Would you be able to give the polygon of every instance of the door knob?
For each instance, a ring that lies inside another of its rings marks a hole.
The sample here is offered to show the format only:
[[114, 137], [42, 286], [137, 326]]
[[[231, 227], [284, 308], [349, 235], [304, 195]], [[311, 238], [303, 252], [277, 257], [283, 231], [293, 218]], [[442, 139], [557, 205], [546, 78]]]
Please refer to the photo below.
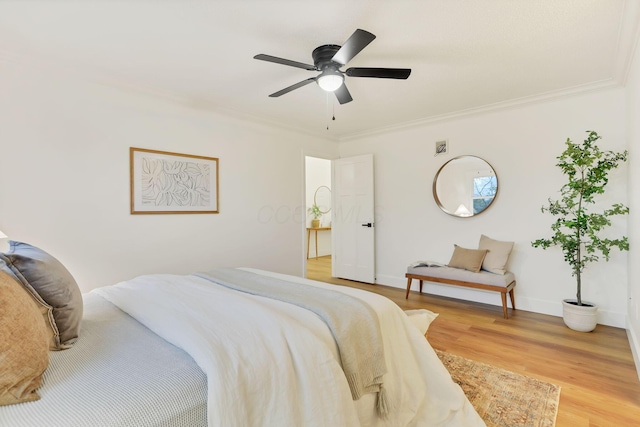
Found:
[[371, 223], [366, 223], [361, 225], [364, 227], [373, 227], [373, 224]]

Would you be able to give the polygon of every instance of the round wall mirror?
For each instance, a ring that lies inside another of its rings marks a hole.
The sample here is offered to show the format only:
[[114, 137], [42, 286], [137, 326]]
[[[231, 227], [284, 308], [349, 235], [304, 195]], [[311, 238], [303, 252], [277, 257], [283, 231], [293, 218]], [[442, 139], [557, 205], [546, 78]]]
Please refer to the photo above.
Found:
[[447, 214], [462, 218], [475, 216], [483, 212], [493, 203], [498, 191], [498, 178], [492, 166], [480, 157], [465, 155], [451, 159], [438, 170], [433, 182], [433, 196], [438, 206]]
[[319, 186], [315, 192], [314, 197], [314, 204], [319, 207], [320, 211], [324, 214], [329, 212], [331, 209], [331, 191], [329, 187], [325, 186]]

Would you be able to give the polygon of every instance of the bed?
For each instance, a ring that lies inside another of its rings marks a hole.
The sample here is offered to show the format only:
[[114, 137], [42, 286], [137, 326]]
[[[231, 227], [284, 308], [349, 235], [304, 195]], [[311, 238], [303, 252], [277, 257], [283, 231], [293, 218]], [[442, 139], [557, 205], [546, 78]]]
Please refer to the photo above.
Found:
[[13, 427], [43, 425], [86, 426], [320, 426], [480, 426], [484, 424], [458, 386], [454, 383], [432, 348], [402, 310], [390, 300], [374, 293], [251, 268], [232, 269], [265, 280], [286, 282], [287, 286], [337, 293], [339, 298], [356, 299], [371, 308], [378, 321], [386, 371], [383, 376], [386, 412], [380, 412], [380, 392], [365, 391], [355, 400], [352, 385], [346, 378], [343, 359], [344, 347], [339, 347], [332, 329], [318, 313], [296, 304], [224, 286], [201, 274], [185, 275], [145, 275], [115, 285], [97, 289], [83, 295], [84, 312], [78, 338], [69, 349], [49, 352], [49, 363], [38, 391], [40, 400], [0, 407], [0, 425]]

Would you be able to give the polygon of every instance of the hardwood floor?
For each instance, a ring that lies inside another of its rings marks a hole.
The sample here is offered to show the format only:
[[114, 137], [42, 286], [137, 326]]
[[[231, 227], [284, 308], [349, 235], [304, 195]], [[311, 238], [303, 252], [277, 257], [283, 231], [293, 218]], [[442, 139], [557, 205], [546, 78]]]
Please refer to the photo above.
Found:
[[347, 286], [360, 288], [386, 296], [404, 309], [424, 308], [440, 314], [429, 328], [428, 339], [432, 347], [559, 385], [562, 389], [556, 427], [623, 427], [640, 426], [640, 384], [625, 330], [601, 325], [590, 333], [575, 332], [566, 327], [561, 318], [518, 310], [509, 310], [509, 320], [503, 318], [501, 307], [411, 292], [407, 301], [404, 289], [331, 278], [330, 256], [307, 260], [307, 278]]

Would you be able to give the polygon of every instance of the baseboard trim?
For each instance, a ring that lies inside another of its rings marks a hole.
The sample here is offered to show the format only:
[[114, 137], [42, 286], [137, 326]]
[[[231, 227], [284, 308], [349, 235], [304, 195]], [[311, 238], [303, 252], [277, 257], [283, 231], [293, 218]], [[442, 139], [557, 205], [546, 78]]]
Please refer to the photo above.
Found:
[[[499, 306], [502, 305], [500, 297], [495, 292], [433, 283], [425, 283], [423, 290], [426, 293], [441, 296], [476, 302]], [[516, 287], [516, 308], [526, 311], [549, 315], [557, 317], [562, 317], [562, 305], [561, 301], [553, 301], [524, 297], [517, 294], [517, 285]], [[598, 323], [604, 325], [626, 329], [627, 323], [626, 314], [600, 309], [598, 311]], [[377, 275], [376, 283], [397, 288], [406, 289], [407, 279], [393, 276]], [[411, 290], [419, 291], [419, 282], [414, 279]]]
[[636, 372], [640, 380], [640, 343], [638, 340], [638, 331], [635, 330], [633, 324], [629, 318], [627, 318], [627, 327], [626, 329], [629, 342], [634, 361], [636, 368]]

